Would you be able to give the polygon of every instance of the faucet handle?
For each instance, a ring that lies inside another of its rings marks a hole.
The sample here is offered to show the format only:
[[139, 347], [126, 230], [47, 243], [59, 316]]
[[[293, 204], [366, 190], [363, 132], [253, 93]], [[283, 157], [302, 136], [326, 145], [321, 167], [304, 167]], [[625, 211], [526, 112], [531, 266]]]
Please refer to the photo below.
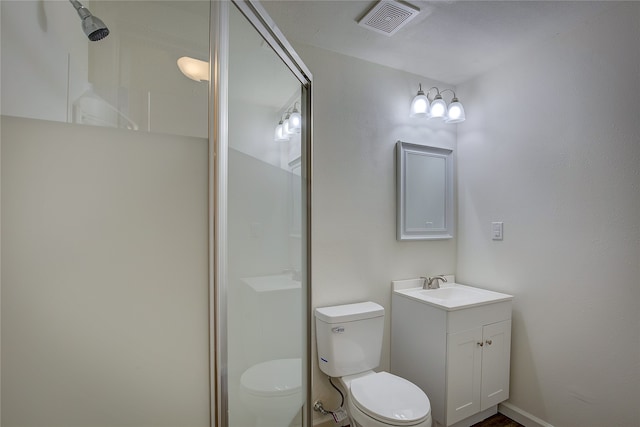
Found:
[[437, 275], [439, 276], [430, 277], [428, 278], [426, 283], [428, 288], [431, 289], [435, 289], [440, 287], [439, 281], [447, 282], [446, 276], [445, 278], [444, 275]]

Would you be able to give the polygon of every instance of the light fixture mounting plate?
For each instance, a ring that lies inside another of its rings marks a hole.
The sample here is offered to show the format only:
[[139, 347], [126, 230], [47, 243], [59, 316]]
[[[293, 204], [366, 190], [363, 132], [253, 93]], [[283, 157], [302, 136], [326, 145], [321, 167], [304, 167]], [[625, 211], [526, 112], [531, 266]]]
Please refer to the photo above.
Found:
[[389, 0], [380, 0], [358, 21], [358, 25], [387, 36], [391, 36], [403, 27], [419, 13], [420, 9], [405, 2]]

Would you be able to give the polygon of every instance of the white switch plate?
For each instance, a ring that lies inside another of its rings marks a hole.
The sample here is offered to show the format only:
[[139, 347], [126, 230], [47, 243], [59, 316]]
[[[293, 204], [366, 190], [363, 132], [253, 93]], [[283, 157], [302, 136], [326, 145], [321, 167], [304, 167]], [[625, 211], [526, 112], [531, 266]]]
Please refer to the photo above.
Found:
[[492, 222], [492, 240], [503, 240], [503, 222]]

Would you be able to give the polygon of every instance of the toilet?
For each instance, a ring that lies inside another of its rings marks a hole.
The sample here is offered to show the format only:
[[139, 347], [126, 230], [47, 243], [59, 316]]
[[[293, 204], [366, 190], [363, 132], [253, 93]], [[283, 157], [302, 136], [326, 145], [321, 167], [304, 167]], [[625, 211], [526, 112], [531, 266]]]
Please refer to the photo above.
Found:
[[240, 398], [243, 403], [257, 418], [256, 427], [288, 427], [301, 408], [304, 402], [301, 384], [302, 372], [301, 358], [291, 358], [289, 359], [275, 359], [253, 365], [242, 374], [240, 380]]
[[383, 427], [398, 426], [431, 427], [432, 423], [430, 402], [425, 393], [416, 385], [405, 379], [386, 372], [373, 372], [380, 362], [384, 323], [384, 307], [372, 302], [359, 303], [319, 308], [315, 309], [317, 347], [319, 366], [323, 373], [338, 379], [346, 392], [347, 409], [352, 427]]

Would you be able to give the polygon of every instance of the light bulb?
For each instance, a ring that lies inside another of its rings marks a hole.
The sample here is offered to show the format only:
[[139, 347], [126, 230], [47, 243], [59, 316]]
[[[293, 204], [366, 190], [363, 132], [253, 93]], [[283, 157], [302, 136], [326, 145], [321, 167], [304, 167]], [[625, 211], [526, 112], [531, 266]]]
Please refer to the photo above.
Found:
[[293, 111], [290, 116], [288, 121], [288, 125], [289, 133], [296, 133], [296, 134], [301, 132], [301, 116], [297, 109], [294, 107]]
[[430, 118], [445, 118], [447, 111], [447, 107], [445, 102], [442, 98], [441, 95], [437, 95], [433, 102], [431, 103], [430, 108]]
[[286, 137], [287, 136], [292, 133], [290, 130], [290, 125], [289, 121], [290, 117], [290, 113], [288, 112], [287, 111], [283, 124], [283, 133]]
[[465, 121], [465, 113], [464, 109], [462, 105], [457, 98], [452, 98], [452, 102], [449, 106], [447, 117], [445, 120], [448, 123], [459, 123]]
[[276, 141], [287, 141], [290, 139], [289, 138], [286, 134], [285, 136], [283, 122], [281, 119], [278, 125], [275, 130], [275, 134], [274, 139]]
[[429, 102], [427, 97], [422, 90], [420, 84], [420, 88], [416, 96], [413, 98], [410, 109], [410, 117], [427, 117], [429, 114]]

